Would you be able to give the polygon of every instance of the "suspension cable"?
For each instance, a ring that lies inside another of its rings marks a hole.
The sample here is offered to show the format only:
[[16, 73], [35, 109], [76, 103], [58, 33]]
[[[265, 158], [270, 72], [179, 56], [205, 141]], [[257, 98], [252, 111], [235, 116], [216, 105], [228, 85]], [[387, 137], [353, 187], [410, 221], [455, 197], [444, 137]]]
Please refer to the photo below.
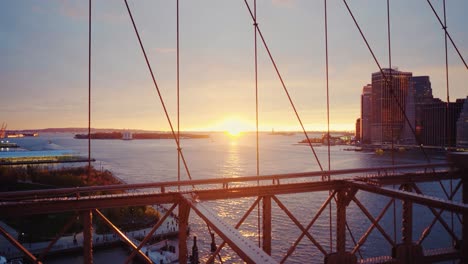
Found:
[[[447, 98], [446, 109], [446, 119], [445, 126], [446, 124], [447, 142], [448, 142], [447, 146], [450, 147], [451, 145], [451, 136], [449, 127], [448, 122], [449, 124], [449, 109], [450, 101], [449, 90], [450, 92], [449, 85], [449, 77], [448, 58], [447, 31], [444, 32], [445, 52], [445, 56], [446, 84], [446, 94]], [[444, 24], [444, 28], [447, 29], [447, 23], [446, 6], [446, 2], [447, 1], [443, 0], [443, 6]], [[453, 191], [453, 177], [451, 174], [450, 181], [450, 193], [449, 200], [452, 200], [450, 196], [452, 195]], [[454, 215], [452, 211], [451, 213], [451, 228], [453, 231], [454, 225]], [[452, 239], [452, 243], [454, 243], [453, 237]]]
[[[391, 1], [387, 0], [387, 26], [388, 48], [388, 58], [390, 73], [390, 85], [393, 85], [392, 64], [391, 42], [391, 33], [390, 12], [390, 2]], [[394, 198], [393, 203], [393, 229], [394, 241], [398, 241], [396, 239], [397, 232], [396, 223], [396, 201]], [[393, 115], [390, 115], [392, 125], [391, 129], [392, 133], [392, 144], [391, 149], [392, 147], [391, 155], [392, 161], [392, 165], [395, 166], [394, 147], [394, 141], [393, 120]], [[393, 185], [393, 188], [395, 188], [395, 185]]]
[[[344, 3], [360, 34], [367, 47], [373, 58], [373, 59], [377, 66], [384, 79], [385, 84], [386, 83], [390, 82], [388, 78], [376, 57], [365, 36], [348, 4], [346, 0], [343, 0], [343, 4]], [[390, 86], [390, 93], [394, 99], [400, 111], [403, 115], [410, 129], [416, 140], [419, 147], [428, 163], [432, 163], [429, 157], [424, 148], [420, 142], [420, 139], [416, 136], [416, 132], [404, 110], [404, 109], [400, 101], [396, 96], [393, 90], [393, 86]]]
[[[328, 29], [327, 8], [327, 0], [324, 0], [324, 16], [325, 38], [325, 49], [326, 71], [326, 88], [327, 110], [327, 139], [328, 145], [327, 143], [328, 151], [328, 169], [330, 172], [331, 168], [331, 164], [330, 143], [330, 117], [329, 96], [329, 66], [328, 45]], [[330, 180], [329, 176], [328, 175], [328, 180]]]
[[[332, 170], [331, 169], [331, 165], [330, 144], [330, 126], [329, 103], [329, 75], [328, 40], [328, 29], [327, 6], [327, 0], [324, 0], [324, 21], [325, 43], [325, 57], [326, 63], [325, 67], [326, 73], [326, 88], [327, 110], [327, 136], [328, 158], [328, 171]], [[330, 252], [334, 251], [333, 250], [333, 240], [332, 238], [333, 234], [332, 227], [333, 229], [332, 216], [332, 202], [329, 205], [329, 230]], [[330, 175], [328, 175], [327, 180], [330, 180]], [[328, 194], [331, 195], [331, 189]]]
[[[257, 24], [256, 29], [261, 39], [267, 53], [273, 66], [280, 81], [292, 108], [295, 113], [297, 119], [307, 140], [321, 171], [323, 171], [323, 168], [320, 162], [313, 146], [306, 131], [302, 121], [294, 104], [286, 86], [283, 79], [281, 74], [273, 57], [271, 52], [261, 31], [259, 26]], [[244, 0], [244, 2], [248, 10], [253, 21], [255, 22], [255, 17], [247, 1], [248, 0]]]
[[187, 174], [190, 180], [192, 180], [192, 178], [184, 156], [178, 139], [173, 126], [161, 93], [155, 77], [150, 63], [148, 58], [137, 28], [129, 6], [127, 0], [124, 0], [127, 10], [129, 15], [140, 46], [143, 54], [154, 85], [159, 97], [162, 106], [167, 120], [171, 130], [171, 132], [176, 143], [178, 151], [182, 160], [184, 166]]
[[[393, 88], [393, 83], [392, 64], [391, 43], [391, 36], [390, 11], [390, 7], [389, 0], [387, 0], [387, 27], [388, 47], [388, 54], [389, 68], [390, 72], [389, 77], [390, 81], [386, 84], [389, 86]], [[395, 164], [394, 149], [394, 135], [393, 122], [394, 122], [393, 118], [393, 114], [390, 114], [390, 118], [391, 138], [392, 136], [391, 145], [392, 150], [391, 153], [392, 165], [394, 166]], [[387, 106], [390, 107], [390, 105]]]
[[[176, 61], [177, 59], [176, 66], [176, 71], [177, 101], [177, 141], [180, 142], [180, 92], [179, 88], [180, 84], [180, 80], [179, 75], [180, 77], [179, 64], [180, 60], [179, 53], [179, 0], [177, 0], [176, 3], [176, 43]], [[180, 150], [178, 147], [177, 152], [177, 160], [178, 178], [179, 183], [181, 179], [180, 162]], [[180, 192], [180, 186], [179, 184], [178, 189]]]
[[[257, 41], [257, 7], [256, 0], [254, 0], [254, 40], [255, 74], [255, 90], [256, 112], [256, 173], [257, 177], [260, 176], [260, 170], [259, 149], [259, 111], [258, 88], [258, 64]], [[258, 203], [257, 208], [257, 223], [258, 243], [259, 249], [261, 246], [261, 223], [260, 218], [261, 212], [260, 203]], [[257, 185], [258, 187], [261, 181], [257, 180]]]
[[[446, 101], [447, 99], [446, 106], [446, 116], [445, 129], [447, 136], [446, 135], [447, 145], [445, 146], [450, 147], [451, 145], [451, 135], [449, 127], [449, 107], [450, 103], [449, 90], [449, 78], [448, 59], [448, 55], [447, 36], [447, 32], [446, 30], [444, 34], [445, 50], [445, 61], [446, 81]], [[443, 5], [444, 25], [444, 29], [448, 28], [447, 27], [446, 8], [446, 2], [447, 1], [443, 0]]]
[[92, 34], [91, 33], [92, 26], [91, 28], [92, 20], [92, 0], [89, 0], [89, 6], [88, 27], [88, 172], [87, 170], [88, 174], [87, 176], [89, 181], [91, 177], [91, 40]]
[[442, 21], [438, 14], [434, 8], [430, 0], [427, 0], [427, 1], [431, 8], [433, 12], [440, 24], [442, 28], [445, 32], [446, 36], [448, 37], [452, 44], [466, 68], [468, 71], [468, 65], [464, 59], [455, 43], [452, 38], [448, 31], [447, 32], [446, 24], [442, 22]]

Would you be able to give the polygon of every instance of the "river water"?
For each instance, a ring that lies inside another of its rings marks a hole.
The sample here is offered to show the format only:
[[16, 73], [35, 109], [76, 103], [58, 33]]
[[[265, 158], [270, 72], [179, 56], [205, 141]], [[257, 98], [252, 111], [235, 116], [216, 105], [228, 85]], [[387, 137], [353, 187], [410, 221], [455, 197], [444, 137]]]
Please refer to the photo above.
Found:
[[[92, 157], [96, 159], [94, 167], [110, 170], [117, 176], [128, 183], [138, 183], [177, 180], [177, 156], [176, 145], [173, 140], [92, 140]], [[181, 146], [193, 179], [246, 176], [256, 175], [256, 142], [254, 133], [248, 133], [235, 137], [220, 133], [211, 133], [209, 139], [181, 139]], [[272, 174], [311, 171], [318, 171], [319, 167], [310, 148], [296, 143], [305, 137], [298, 133], [291, 136], [273, 135], [261, 132], [259, 141], [260, 149], [260, 174]], [[392, 165], [391, 153], [380, 155], [370, 152], [344, 151], [350, 146], [331, 146], [331, 169], [340, 169], [383, 166]], [[279, 261], [300, 234], [300, 230], [276, 204], [272, 201], [272, 256]], [[60, 149], [72, 150], [87, 156], [87, 140], [74, 139], [72, 134], [64, 133], [44, 134], [37, 138], [14, 139], [16, 143], [30, 150]], [[305, 227], [328, 196], [328, 192], [311, 193], [277, 196], [281, 201]], [[254, 202], [253, 198], [207, 202], [211, 208], [228, 223], [235, 225], [249, 207]], [[323, 263], [324, 255], [305, 237], [298, 245], [296, 251], [288, 258], [287, 263]], [[391, 255], [391, 246], [378, 231], [374, 230], [362, 247], [360, 253], [365, 257], [384, 255]], [[328, 253], [330, 246], [337, 247], [334, 243], [330, 244], [330, 213], [327, 208], [312, 227], [311, 233]], [[209, 252], [210, 237], [206, 225], [193, 213], [190, 213], [191, 236], [198, 236], [198, 247], [203, 260]], [[347, 210], [347, 222], [356, 240], [369, 228], [370, 222], [357, 206], [351, 203]], [[395, 209], [397, 222], [394, 226], [394, 210], [392, 206], [379, 223], [393, 239], [395, 229], [397, 240], [401, 240], [400, 229], [401, 203], [397, 202]], [[423, 243], [424, 248], [448, 247], [453, 242], [438, 222], [429, 236]], [[390, 199], [359, 191], [357, 196], [375, 218]], [[434, 219], [431, 213], [426, 207], [414, 206], [414, 240], [418, 239], [424, 228]], [[419, 151], [395, 152], [395, 163], [399, 165], [425, 162], [424, 156]], [[258, 241], [257, 210], [254, 210], [240, 229], [243, 235], [249, 237], [254, 241]], [[116, 248], [114, 254], [107, 252], [96, 254], [95, 263], [119, 262], [126, 253]], [[419, 184], [423, 192], [434, 196], [445, 197], [438, 182], [437, 184]], [[316, 146], [315, 150], [324, 169], [328, 168], [328, 154], [326, 146]], [[220, 252], [224, 263], [237, 263], [241, 261], [232, 250], [224, 250]], [[55, 259], [53, 263], [81, 263], [80, 259]], [[443, 155], [433, 153], [430, 158], [434, 161], [442, 161], [446, 159]], [[332, 222], [335, 227], [336, 219], [332, 205]], [[351, 250], [354, 245], [349, 238], [347, 248]], [[182, 167], [182, 179], [188, 179]], [[450, 215], [444, 213], [443, 217], [451, 221]], [[449, 189], [450, 182], [446, 181], [442, 183]], [[218, 246], [221, 242], [218, 236], [216, 242]], [[321, 136], [312, 133], [311, 137]], [[455, 218], [455, 227], [459, 227]]]

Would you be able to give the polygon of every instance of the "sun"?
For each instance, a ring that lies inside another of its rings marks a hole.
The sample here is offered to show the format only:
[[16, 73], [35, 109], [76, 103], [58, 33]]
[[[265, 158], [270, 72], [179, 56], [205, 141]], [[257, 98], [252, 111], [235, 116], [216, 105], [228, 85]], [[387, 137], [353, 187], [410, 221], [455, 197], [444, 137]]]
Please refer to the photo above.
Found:
[[232, 128], [226, 131], [226, 132], [229, 136], [233, 137], [237, 137], [241, 135], [242, 131], [240, 129], [234, 128]]
[[251, 130], [251, 124], [248, 122], [240, 118], [236, 117], [227, 117], [221, 121], [214, 126], [213, 125], [214, 130], [223, 131], [228, 135], [231, 137], [239, 137], [243, 132]]

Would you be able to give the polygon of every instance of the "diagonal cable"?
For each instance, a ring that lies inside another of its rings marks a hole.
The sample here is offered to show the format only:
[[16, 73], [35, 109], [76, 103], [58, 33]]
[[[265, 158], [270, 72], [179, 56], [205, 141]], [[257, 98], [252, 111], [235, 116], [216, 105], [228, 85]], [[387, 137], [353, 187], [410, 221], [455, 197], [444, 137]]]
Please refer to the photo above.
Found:
[[[297, 110], [285, 84], [281, 74], [273, 57], [271, 52], [270, 51], [265, 39], [257, 23], [256, 29], [268, 54], [271, 61], [284, 90], [292, 108], [295, 113], [297, 119], [307, 140], [310, 147], [319, 166], [321, 171], [323, 171], [323, 168], [320, 162], [307, 133]], [[254, 15], [247, 1], [248, 0], [244, 0], [246, 6], [250, 14], [253, 21], [255, 22], [256, 20]]]
[[172, 134], [177, 146], [178, 152], [179, 152], [187, 174], [190, 180], [192, 180], [192, 178], [180, 145], [178, 138], [176, 134], [170, 118], [165, 104], [161, 93], [154, 74], [150, 63], [148, 58], [143, 44], [138, 30], [135, 23], [134, 19], [129, 6], [127, 0], [124, 0], [130, 18], [140, 46], [143, 54], [149, 71], [154, 85], [159, 97], [162, 106], [168, 123], [170, 127]]
[[[356, 26], [362, 37], [378, 68], [384, 79], [385, 83], [389, 84], [389, 80], [387, 76], [384, 72], [377, 58], [365, 36], [348, 4], [346, 0], [343, 0], [344, 3], [348, 11]], [[422, 145], [419, 138], [417, 137], [416, 132], [409, 119], [400, 101], [396, 96], [392, 86], [390, 84], [390, 93], [395, 100], [399, 109], [404, 116], [405, 120], [410, 128], [413, 135], [414, 135], [420, 149], [423, 153], [424, 156], [426, 160], [430, 163], [431, 161], [428, 155]]]
[[446, 25], [444, 24], [430, 1], [431, 0], [427, 0], [427, 1], [431, 8], [433, 12], [436, 17], [442, 28], [445, 32], [446, 36], [448, 37], [459, 56], [462, 61], [467, 69], [468, 71], [468, 66], [466, 62], [460, 52], [458, 48], [452, 38], [447, 29]]

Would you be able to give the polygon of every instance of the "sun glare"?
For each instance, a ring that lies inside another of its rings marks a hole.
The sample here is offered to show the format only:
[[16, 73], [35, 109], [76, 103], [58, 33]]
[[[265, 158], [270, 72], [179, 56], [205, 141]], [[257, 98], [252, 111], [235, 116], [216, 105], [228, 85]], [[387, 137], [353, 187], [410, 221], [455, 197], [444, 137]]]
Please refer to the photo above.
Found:
[[228, 135], [232, 137], [239, 137], [242, 133], [243, 132], [248, 131], [252, 129], [249, 123], [248, 122], [236, 117], [228, 117], [214, 126], [213, 125], [214, 130], [223, 131]]
[[240, 135], [242, 131], [239, 130], [234, 128], [232, 129], [231, 129], [225, 132], [230, 136], [233, 137], [237, 137], [240, 136]]

